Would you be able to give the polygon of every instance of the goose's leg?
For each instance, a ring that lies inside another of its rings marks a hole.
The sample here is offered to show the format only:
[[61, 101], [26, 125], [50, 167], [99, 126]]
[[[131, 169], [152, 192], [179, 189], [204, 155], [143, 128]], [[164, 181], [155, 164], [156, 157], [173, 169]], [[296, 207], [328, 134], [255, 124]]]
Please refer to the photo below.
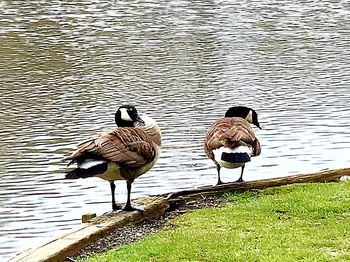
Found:
[[133, 210], [132, 206], [131, 205], [131, 198], [130, 200], [131, 190], [132, 182], [128, 181], [127, 182], [127, 200], [126, 204], [123, 209], [125, 211], [129, 211]]
[[241, 168], [241, 174], [239, 178], [236, 182], [244, 182], [243, 178], [243, 174], [245, 166], [244, 164]]
[[220, 170], [221, 168], [219, 164], [216, 164], [217, 169], [218, 177], [217, 185], [223, 184], [222, 180], [221, 182], [220, 174]]
[[114, 183], [114, 181], [110, 181], [110, 185], [112, 198], [112, 208], [114, 211], [120, 209], [122, 209], [116, 204], [115, 199], [115, 187], [116, 187]]
[[123, 211], [134, 211], [136, 210], [142, 212], [144, 211], [144, 207], [145, 206], [136, 204], [137, 207], [131, 205], [131, 190], [132, 182], [134, 181], [128, 181], [127, 179], [127, 200], [126, 204], [123, 209]]

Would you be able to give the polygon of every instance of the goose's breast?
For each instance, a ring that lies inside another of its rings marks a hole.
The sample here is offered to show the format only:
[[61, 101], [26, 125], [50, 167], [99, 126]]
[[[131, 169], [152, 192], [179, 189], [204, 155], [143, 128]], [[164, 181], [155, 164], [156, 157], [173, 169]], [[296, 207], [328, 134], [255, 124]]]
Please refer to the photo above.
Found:
[[145, 165], [135, 170], [135, 175], [138, 176], [139, 176], [147, 172], [148, 171], [154, 166], [155, 162], [156, 161], [151, 161], [153, 162], [148, 163]]
[[154, 166], [158, 159], [159, 158], [160, 150], [156, 145], [156, 154], [153, 160], [149, 162], [144, 165], [137, 168], [131, 171], [130, 174], [131, 175], [135, 178], [145, 173], [151, 169]]

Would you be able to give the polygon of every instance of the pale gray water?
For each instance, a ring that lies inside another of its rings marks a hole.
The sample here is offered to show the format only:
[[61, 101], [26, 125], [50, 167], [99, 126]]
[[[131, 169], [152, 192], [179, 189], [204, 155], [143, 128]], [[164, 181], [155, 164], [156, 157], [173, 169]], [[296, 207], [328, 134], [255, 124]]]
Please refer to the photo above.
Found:
[[[203, 1], [156, 1], [72, 1], [0, 1], [0, 153], [0, 261], [5, 261], [23, 249], [40, 244], [79, 224], [81, 214], [88, 212], [102, 213], [110, 209], [110, 190], [107, 182], [97, 179], [63, 181], [65, 165], [59, 161], [81, 141], [114, 126], [114, 112], [120, 104], [133, 103], [141, 113], [147, 113], [158, 121], [163, 133], [163, 151], [157, 165], [149, 172], [134, 183], [132, 198], [216, 183], [216, 171], [211, 161], [206, 158], [202, 147], [204, 134], [209, 125], [229, 107], [237, 104], [250, 106], [257, 110], [263, 130], [255, 129], [263, 148], [262, 154], [246, 166], [245, 179], [249, 180], [316, 171], [329, 168], [349, 167], [350, 127], [350, 44], [349, 3], [344, 1]], [[120, 181], [117, 185], [117, 201], [126, 201], [126, 185]], [[224, 172], [223, 181], [237, 180], [239, 169]]]

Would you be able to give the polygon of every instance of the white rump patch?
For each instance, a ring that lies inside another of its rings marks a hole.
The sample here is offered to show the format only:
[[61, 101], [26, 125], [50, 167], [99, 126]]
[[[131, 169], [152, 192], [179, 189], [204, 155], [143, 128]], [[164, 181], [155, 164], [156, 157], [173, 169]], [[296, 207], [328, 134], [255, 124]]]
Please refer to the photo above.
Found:
[[133, 121], [130, 117], [128, 113], [126, 108], [120, 108], [121, 115], [121, 119], [125, 121]]
[[79, 165], [78, 166], [79, 168], [86, 169], [90, 168], [97, 165], [105, 163], [105, 161], [101, 160], [96, 160], [90, 159], [92, 160], [87, 160], [82, 163]]
[[222, 147], [213, 150], [214, 157], [216, 162], [220, 164], [218, 165], [228, 168], [235, 168], [240, 167], [245, 163], [233, 163], [224, 161], [221, 159], [222, 153], [246, 153], [250, 156], [251, 156], [253, 151], [252, 147], [244, 146], [239, 146], [234, 148]]

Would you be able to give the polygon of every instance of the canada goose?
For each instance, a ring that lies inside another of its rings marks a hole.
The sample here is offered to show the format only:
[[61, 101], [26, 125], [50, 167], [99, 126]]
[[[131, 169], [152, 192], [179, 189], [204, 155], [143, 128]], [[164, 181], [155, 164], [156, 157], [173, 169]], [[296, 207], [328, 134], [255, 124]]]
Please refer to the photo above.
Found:
[[66, 174], [65, 179], [74, 179], [92, 177], [99, 177], [110, 182], [112, 198], [112, 209], [117, 210], [121, 208], [115, 203], [115, 180], [126, 180], [127, 184], [127, 202], [123, 209], [126, 211], [136, 210], [131, 205], [130, 195], [131, 191], [131, 185], [136, 178], [145, 173], [154, 166], [159, 156], [161, 144], [161, 135], [160, 130], [157, 124], [154, 120], [147, 116], [140, 117], [135, 107], [128, 105], [120, 106], [115, 115], [115, 122], [118, 127], [106, 133], [101, 134], [99, 137], [87, 141], [80, 144], [74, 152], [66, 159], [71, 160], [67, 166], [77, 162], [77, 167]]
[[230, 168], [236, 168], [241, 167], [241, 174], [239, 178], [236, 182], [243, 182], [243, 173], [246, 162], [249, 162], [251, 157], [260, 155], [261, 151], [261, 146], [252, 129], [250, 123], [261, 129], [258, 119], [257, 113], [253, 109], [242, 106], [228, 108], [224, 118], [221, 118], [214, 122], [209, 129], [206, 135], [205, 142], [205, 152], [208, 157], [213, 160], [217, 168], [218, 178], [218, 185], [223, 183], [220, 178], [220, 171], [221, 167]]

